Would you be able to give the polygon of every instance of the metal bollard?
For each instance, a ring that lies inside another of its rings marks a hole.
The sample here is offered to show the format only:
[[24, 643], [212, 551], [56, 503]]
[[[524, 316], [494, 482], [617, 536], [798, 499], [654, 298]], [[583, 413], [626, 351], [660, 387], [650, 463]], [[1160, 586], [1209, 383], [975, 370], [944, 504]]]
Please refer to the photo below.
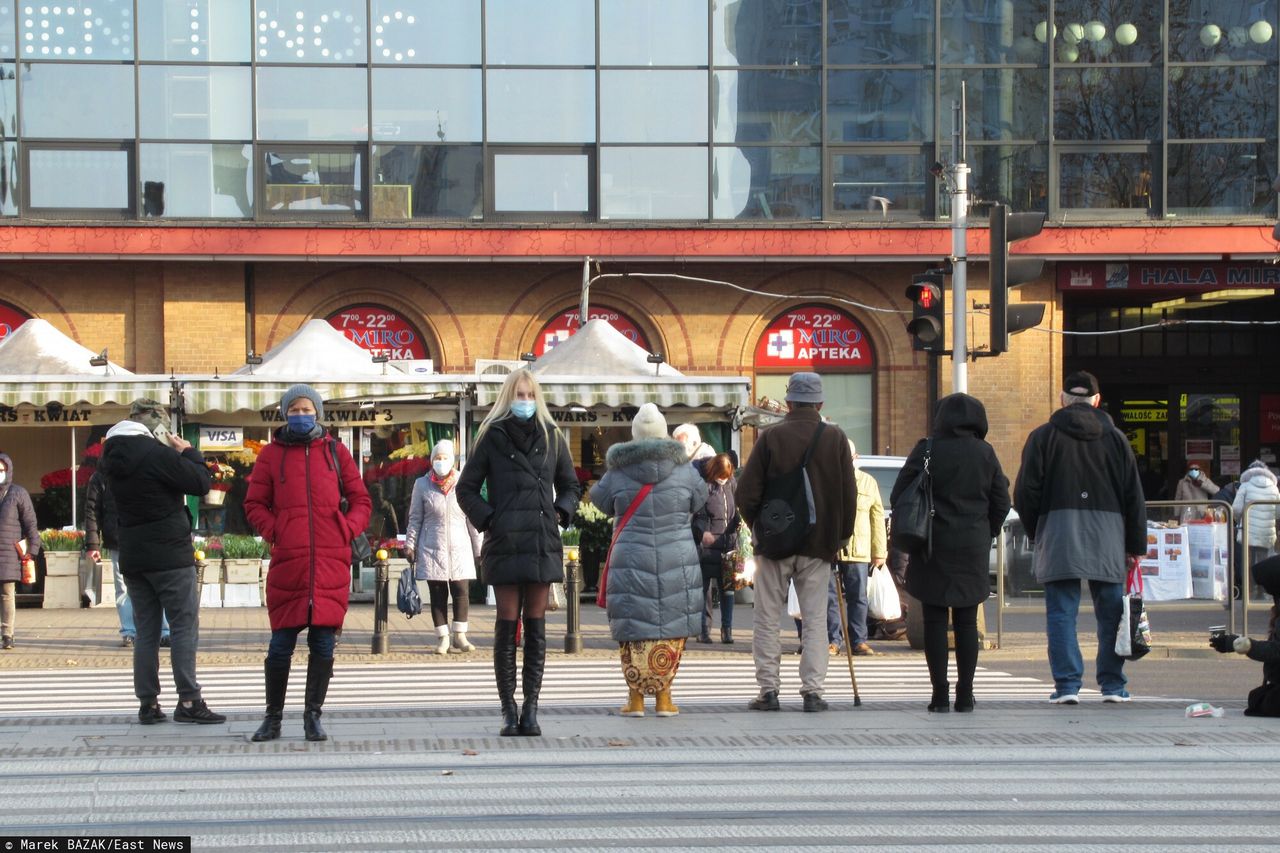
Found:
[[389, 594], [389, 564], [387, 550], [380, 549], [376, 552], [375, 567], [374, 629], [371, 647], [372, 654], [385, 654], [389, 652], [388, 614]]
[[578, 549], [571, 549], [568, 554], [569, 558], [566, 564], [566, 579], [565, 583], [567, 631], [565, 637], [565, 653], [582, 652], [583, 644], [580, 633], [580, 591], [582, 580]]

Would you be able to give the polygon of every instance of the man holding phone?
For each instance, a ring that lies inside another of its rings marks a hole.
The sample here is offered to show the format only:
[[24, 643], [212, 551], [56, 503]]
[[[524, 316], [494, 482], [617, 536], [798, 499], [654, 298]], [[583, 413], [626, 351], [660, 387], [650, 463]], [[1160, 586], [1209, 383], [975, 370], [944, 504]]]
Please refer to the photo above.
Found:
[[136, 634], [133, 657], [135, 693], [140, 701], [139, 722], [145, 726], [167, 720], [159, 704], [159, 655], [162, 618], [168, 614], [171, 632], [171, 664], [180, 702], [173, 715], [176, 722], [215, 724], [225, 722], [225, 717], [211, 711], [202, 699], [195, 672], [199, 612], [191, 517], [184, 496], [204, 496], [213, 482], [201, 454], [189, 442], [168, 432], [166, 406], [154, 400], [140, 399], [133, 402], [129, 418], [108, 430], [98, 468], [115, 500], [118, 518], [118, 559], [133, 605]]

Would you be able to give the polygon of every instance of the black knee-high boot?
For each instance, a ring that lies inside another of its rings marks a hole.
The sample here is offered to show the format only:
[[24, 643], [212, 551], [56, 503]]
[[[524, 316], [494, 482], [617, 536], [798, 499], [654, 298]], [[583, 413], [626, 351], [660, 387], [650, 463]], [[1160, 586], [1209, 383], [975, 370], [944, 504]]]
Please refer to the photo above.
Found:
[[972, 608], [957, 608], [953, 611], [957, 676], [954, 707], [957, 712], [971, 712], [974, 708], [973, 684], [979, 650], [979, 640], [976, 619], [976, 607]]
[[941, 713], [950, 711], [949, 692], [949, 684], [947, 676], [948, 646], [947, 640], [948, 616], [948, 608], [923, 604], [924, 636], [925, 655], [932, 687], [932, 698], [927, 710], [931, 712]]
[[515, 699], [516, 671], [516, 647], [515, 640], [517, 624], [515, 620], [500, 620], [495, 621], [494, 644], [494, 667], [496, 683], [501, 703], [503, 721], [500, 736], [514, 736], [519, 734], [518, 709]]
[[328, 737], [320, 722], [322, 707], [326, 697], [333, 670], [334, 662], [333, 658], [319, 658], [313, 655], [309, 657], [305, 693], [304, 720], [304, 734], [307, 741], [326, 741]]
[[541, 736], [541, 730], [537, 720], [538, 700], [544, 672], [546, 648], [545, 619], [533, 619], [525, 618], [524, 623], [525, 632], [523, 668], [522, 675], [523, 703], [519, 724], [519, 734], [526, 736]]
[[282, 665], [272, 663], [270, 659], [265, 659], [264, 664], [266, 707], [264, 721], [252, 736], [251, 741], [259, 742], [277, 739], [281, 733], [282, 715], [287, 689], [288, 680], [291, 668], [291, 662], [286, 662]]

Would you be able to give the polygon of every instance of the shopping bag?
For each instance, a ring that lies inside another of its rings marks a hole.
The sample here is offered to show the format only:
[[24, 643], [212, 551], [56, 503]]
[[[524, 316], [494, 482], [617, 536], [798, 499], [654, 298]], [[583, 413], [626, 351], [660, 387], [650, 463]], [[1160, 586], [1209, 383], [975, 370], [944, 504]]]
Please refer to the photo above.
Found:
[[794, 582], [789, 584], [787, 603], [787, 613], [794, 619], [801, 619], [801, 611]]
[[1144, 607], [1142, 597], [1143, 581], [1137, 558], [1131, 558], [1129, 572], [1126, 584], [1126, 593], [1122, 599], [1122, 611], [1116, 635], [1115, 653], [1124, 660], [1135, 661], [1149, 653], [1151, 642], [1148, 614]]
[[547, 611], [557, 611], [565, 606], [564, 583], [551, 583], [550, 590], [547, 606]]
[[868, 580], [868, 614], [871, 618], [881, 621], [899, 620], [902, 616], [901, 604], [896, 585], [887, 567], [881, 566], [872, 570]]

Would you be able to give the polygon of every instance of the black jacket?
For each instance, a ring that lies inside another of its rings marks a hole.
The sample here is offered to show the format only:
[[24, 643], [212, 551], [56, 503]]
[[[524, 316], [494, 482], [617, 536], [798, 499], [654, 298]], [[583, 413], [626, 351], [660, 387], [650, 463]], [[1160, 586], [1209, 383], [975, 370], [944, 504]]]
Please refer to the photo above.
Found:
[[[977, 398], [957, 393], [943, 398], [935, 405], [930, 466], [935, 511], [932, 552], [928, 560], [921, 554], [911, 554], [906, 581], [908, 592], [925, 604], [962, 608], [983, 602], [989, 595], [989, 561], [992, 539], [999, 534], [1010, 507], [1009, 484], [993, 448], [984, 440], [989, 428], [985, 408]], [[889, 502], [894, 503], [922, 468], [926, 442], [922, 439], [910, 454], [895, 483]]]
[[[735, 495], [736, 481], [731, 477], [723, 486], [713, 481], [707, 481], [708, 495], [706, 503], [693, 515], [692, 522], [694, 541], [698, 551], [700, 563], [719, 573], [723, 555], [737, 547], [737, 536], [739, 525]], [[709, 547], [701, 544], [704, 532], [711, 532], [716, 539]], [[705, 480], [705, 460], [698, 460], [693, 466]]]
[[24, 488], [13, 483], [13, 463], [6, 454], [0, 453], [0, 462], [3, 462], [8, 472], [7, 482], [0, 485], [0, 582], [17, 582], [21, 580], [21, 563], [15, 546], [18, 541], [26, 539], [29, 554], [36, 555], [42, 550], [35, 513], [29, 494]]
[[118, 546], [118, 515], [114, 497], [106, 484], [106, 479], [100, 471], [95, 471], [86, 486], [85, 511], [85, 542], [87, 550], [116, 550]]
[[[520, 429], [509, 418], [493, 423], [474, 448], [455, 487], [459, 504], [475, 528], [485, 534], [480, 557], [484, 583], [496, 585], [563, 581], [563, 555], [557, 523], [567, 526], [578, 506], [582, 488], [575, 475], [568, 445], [556, 427], [535, 428], [533, 442], [527, 454], [521, 451], [508, 431]], [[481, 485], [487, 485], [487, 499], [481, 497]], [[548, 434], [552, 445], [548, 450]]]
[[193, 447], [179, 453], [148, 434], [108, 434], [98, 467], [115, 499], [118, 512], [119, 561], [122, 573], [127, 576], [194, 566], [192, 520], [184, 499], [185, 495], [202, 496], [210, 490], [211, 477], [200, 452]]

